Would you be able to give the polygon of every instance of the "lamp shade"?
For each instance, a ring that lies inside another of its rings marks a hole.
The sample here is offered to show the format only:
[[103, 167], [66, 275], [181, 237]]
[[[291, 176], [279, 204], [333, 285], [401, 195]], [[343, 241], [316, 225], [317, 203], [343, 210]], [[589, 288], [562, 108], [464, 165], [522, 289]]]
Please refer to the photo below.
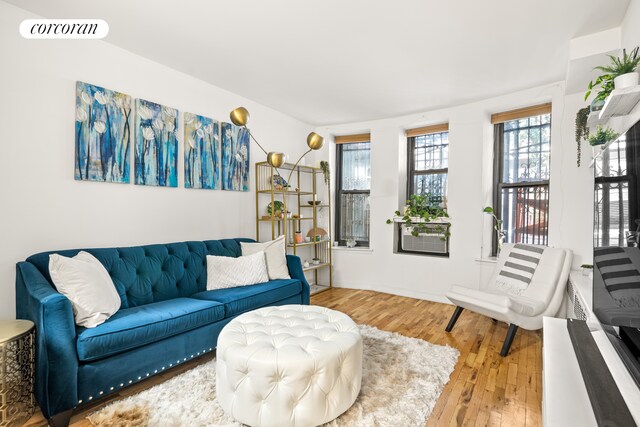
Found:
[[307, 144], [310, 149], [314, 150], [318, 150], [322, 148], [324, 143], [324, 138], [320, 135], [314, 132], [310, 132], [307, 138]]
[[280, 167], [284, 164], [286, 160], [286, 156], [284, 153], [274, 152], [269, 152], [267, 155], [267, 160], [268, 164], [275, 168], [279, 168]]
[[235, 109], [230, 113], [230, 118], [233, 124], [237, 126], [245, 126], [250, 118], [250, 115], [247, 109], [243, 107], [239, 107]]

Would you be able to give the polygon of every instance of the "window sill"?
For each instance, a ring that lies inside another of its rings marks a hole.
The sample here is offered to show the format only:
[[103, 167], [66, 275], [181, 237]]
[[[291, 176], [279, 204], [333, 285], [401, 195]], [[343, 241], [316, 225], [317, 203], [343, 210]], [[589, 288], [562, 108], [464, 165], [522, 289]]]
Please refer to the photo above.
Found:
[[369, 253], [373, 252], [373, 249], [368, 247], [357, 247], [349, 248], [345, 246], [332, 246], [332, 250], [335, 251], [342, 252]]
[[484, 258], [475, 258], [475, 261], [479, 263], [494, 264], [498, 263], [497, 262], [497, 257], [488, 257]]

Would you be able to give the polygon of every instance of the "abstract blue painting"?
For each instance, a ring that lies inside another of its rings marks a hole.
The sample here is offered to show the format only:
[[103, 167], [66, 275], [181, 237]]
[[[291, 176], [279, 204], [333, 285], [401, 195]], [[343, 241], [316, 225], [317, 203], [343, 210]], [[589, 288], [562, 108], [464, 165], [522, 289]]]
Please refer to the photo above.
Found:
[[82, 180], [125, 183], [130, 183], [130, 164], [129, 160], [130, 146], [130, 128], [131, 96], [79, 81], [76, 84], [75, 159], [75, 180]]
[[249, 191], [249, 166], [250, 144], [250, 136], [246, 129], [227, 123], [222, 123], [222, 190], [245, 191]]
[[178, 141], [176, 135], [178, 124], [178, 110], [141, 99], [136, 99], [136, 111], [135, 130], [136, 134], [135, 149], [135, 184], [173, 187], [177, 187]]
[[213, 119], [190, 113], [184, 113], [184, 162], [185, 188], [208, 189], [219, 189], [219, 184], [220, 163], [219, 158], [219, 123]]

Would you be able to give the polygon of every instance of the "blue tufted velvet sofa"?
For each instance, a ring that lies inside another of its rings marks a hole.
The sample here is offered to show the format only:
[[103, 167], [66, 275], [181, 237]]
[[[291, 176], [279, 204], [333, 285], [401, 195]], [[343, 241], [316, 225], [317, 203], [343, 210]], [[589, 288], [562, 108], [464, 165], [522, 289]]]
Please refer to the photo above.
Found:
[[[122, 301], [121, 309], [103, 324], [91, 329], [76, 326], [70, 301], [54, 289], [48, 270], [49, 252], [36, 254], [17, 264], [16, 285], [17, 318], [32, 320], [36, 326], [36, 374], [35, 395], [42, 411], [52, 425], [68, 425], [73, 409], [119, 390], [146, 378], [214, 350], [220, 330], [233, 318], [242, 313], [265, 306], [292, 304], [309, 304], [309, 285], [305, 278], [299, 257], [286, 255], [291, 280], [278, 280], [242, 287], [207, 291], [206, 255], [238, 257], [241, 253], [240, 242], [254, 240], [238, 238], [221, 240], [198, 241], [120, 248], [84, 249], [101, 261], [111, 276]], [[78, 249], [54, 252], [69, 257], [78, 254]]]

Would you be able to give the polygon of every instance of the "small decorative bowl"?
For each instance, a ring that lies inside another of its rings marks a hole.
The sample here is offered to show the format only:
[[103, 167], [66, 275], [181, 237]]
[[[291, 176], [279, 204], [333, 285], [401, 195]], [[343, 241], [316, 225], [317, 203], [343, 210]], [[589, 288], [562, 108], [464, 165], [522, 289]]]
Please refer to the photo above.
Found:
[[308, 204], [312, 206], [315, 205], [320, 205], [321, 203], [320, 199], [315, 201], [311, 200], [307, 202]]

